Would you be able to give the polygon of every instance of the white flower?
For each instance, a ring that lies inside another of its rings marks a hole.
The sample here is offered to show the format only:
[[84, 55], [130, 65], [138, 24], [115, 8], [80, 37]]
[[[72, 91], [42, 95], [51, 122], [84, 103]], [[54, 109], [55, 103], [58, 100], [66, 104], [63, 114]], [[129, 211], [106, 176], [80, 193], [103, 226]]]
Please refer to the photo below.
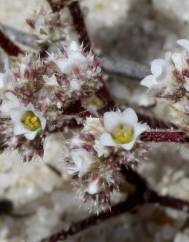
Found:
[[163, 86], [161, 85], [166, 85], [165, 80], [169, 74], [170, 72], [170, 65], [165, 60], [161, 59], [156, 59], [152, 61], [151, 66], [151, 72], [152, 74], [147, 76], [141, 81], [141, 85], [146, 87], [150, 89], [152, 88], [157, 89], [155, 88], [159, 89]]
[[59, 84], [58, 84], [56, 76], [54, 74], [50, 77], [46, 76], [48, 75], [43, 75], [43, 80], [45, 81], [45, 85], [48, 86], [54, 87], [55, 86], [59, 86]]
[[9, 114], [14, 124], [14, 134], [17, 135], [24, 135], [27, 139], [32, 140], [35, 138], [39, 131], [44, 130], [46, 125], [46, 119], [41, 115], [43, 114], [35, 110], [32, 104], [29, 104], [26, 106], [21, 105], [18, 107], [10, 109], [10, 114]]
[[87, 59], [81, 52], [81, 50], [78, 44], [74, 41], [72, 41], [70, 45], [66, 50], [66, 57], [55, 60], [55, 62], [61, 71], [62, 73], [67, 74], [71, 74], [75, 68], [79, 68], [81, 70], [86, 70], [88, 66]]
[[90, 194], [90, 195], [94, 195], [102, 191], [102, 186], [100, 186], [98, 177], [97, 179], [96, 179], [89, 184], [86, 190], [86, 192]]
[[70, 173], [73, 174], [78, 172], [80, 176], [82, 176], [89, 172], [91, 170], [92, 166], [94, 163], [94, 159], [89, 152], [82, 148], [77, 148], [79, 149], [73, 149], [70, 153], [70, 155], [74, 163], [74, 166], [70, 167]]
[[128, 108], [123, 112], [107, 112], [105, 113], [103, 118], [105, 130], [105, 132], [101, 135], [100, 140], [101, 145], [106, 146], [121, 147], [127, 150], [131, 150], [133, 147], [135, 143], [138, 136], [146, 130], [149, 128], [146, 124], [142, 124], [138, 122], [138, 119], [136, 114], [134, 110], [130, 108]]

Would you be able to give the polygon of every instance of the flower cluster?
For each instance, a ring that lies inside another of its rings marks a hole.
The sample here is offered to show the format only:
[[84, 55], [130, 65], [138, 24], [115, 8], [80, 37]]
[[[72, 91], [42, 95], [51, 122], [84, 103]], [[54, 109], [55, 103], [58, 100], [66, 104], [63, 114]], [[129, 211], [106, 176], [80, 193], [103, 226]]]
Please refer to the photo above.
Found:
[[183, 130], [188, 131], [187, 127], [189, 123], [189, 100], [188, 102], [189, 94], [189, 41], [185, 39], [177, 40], [178, 45], [184, 48], [184, 52], [171, 53], [167, 53], [165, 59], [157, 59], [151, 62], [151, 73], [153, 74], [147, 76], [141, 81], [141, 85], [147, 87], [149, 92], [154, 94], [158, 97], [162, 98], [167, 99], [171, 102], [171, 109], [172, 107], [171, 113], [173, 116], [172, 122], [183, 129]]
[[70, 33], [74, 31], [72, 31], [72, 27], [71, 20], [68, 15], [62, 12], [58, 12], [54, 13], [49, 12], [49, 13], [44, 10], [41, 10], [37, 12], [31, 17], [27, 19], [27, 21], [28, 25], [32, 28], [33, 32], [33, 34], [39, 44], [55, 43], [59, 41], [69, 42], [70, 38]]
[[[9, 148], [18, 148], [25, 152], [26, 157], [31, 155], [31, 151], [41, 155], [43, 151], [42, 143], [44, 138], [48, 133], [62, 130], [67, 122], [77, 117], [76, 121], [81, 122], [80, 112], [87, 110], [91, 112], [96, 111], [99, 107], [104, 106], [95, 94], [102, 86], [102, 75], [98, 60], [90, 53], [85, 53], [82, 48], [74, 40], [67, 46], [63, 46], [55, 51], [48, 53], [47, 57], [42, 59], [36, 54], [27, 55], [19, 59], [9, 67], [8, 63], [5, 66], [5, 72], [0, 74], [0, 82], [1, 86], [0, 95], [0, 122], [1, 124], [0, 133], [3, 138], [2, 143]], [[98, 107], [95, 111], [93, 106]]]
[[106, 112], [102, 118], [95, 118], [91, 117], [87, 118], [84, 127], [80, 133], [73, 136], [73, 137], [68, 143], [69, 151], [70, 149], [69, 157], [65, 159], [65, 166], [68, 173], [73, 176], [74, 185], [80, 198], [85, 201], [92, 201], [89, 206], [91, 209], [95, 208], [95, 211], [107, 209], [111, 207], [111, 194], [117, 190], [121, 180], [120, 169], [121, 165], [129, 166], [133, 165], [135, 166], [141, 158], [144, 158], [146, 151], [146, 147], [138, 138], [142, 133], [148, 129], [148, 125], [139, 123], [137, 116], [133, 109], [128, 108], [124, 111], [110, 112]]

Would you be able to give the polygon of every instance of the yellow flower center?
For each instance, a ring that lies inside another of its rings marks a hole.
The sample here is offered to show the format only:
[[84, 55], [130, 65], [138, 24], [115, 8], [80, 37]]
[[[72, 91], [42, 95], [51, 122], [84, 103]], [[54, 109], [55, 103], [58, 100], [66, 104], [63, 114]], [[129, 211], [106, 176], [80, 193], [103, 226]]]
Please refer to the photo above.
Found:
[[27, 111], [23, 116], [21, 120], [21, 121], [24, 125], [25, 127], [31, 131], [35, 131], [41, 127], [41, 122], [38, 116], [37, 116], [31, 111]]
[[134, 136], [134, 131], [132, 127], [125, 125], [120, 125], [113, 131], [112, 136], [115, 142], [119, 144], [127, 144], [131, 142], [133, 140]]

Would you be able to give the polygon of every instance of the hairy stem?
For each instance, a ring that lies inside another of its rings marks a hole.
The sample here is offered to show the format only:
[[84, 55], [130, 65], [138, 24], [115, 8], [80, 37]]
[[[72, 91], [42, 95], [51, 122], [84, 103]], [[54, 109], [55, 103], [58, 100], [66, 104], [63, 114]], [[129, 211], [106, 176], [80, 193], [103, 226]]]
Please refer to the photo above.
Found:
[[137, 172], [128, 167], [122, 166], [121, 172], [125, 178], [128, 182], [135, 186], [135, 190], [134, 194], [130, 195], [128, 199], [113, 206], [112, 205], [111, 211], [102, 212], [98, 215], [93, 215], [85, 219], [72, 224], [67, 230], [62, 230], [59, 232], [54, 234], [49, 237], [42, 240], [39, 242], [54, 242], [63, 241], [72, 236], [84, 231], [89, 228], [105, 221], [111, 218], [113, 218], [130, 211], [138, 206], [142, 205], [146, 203], [151, 203], [160, 205], [166, 207], [182, 211], [189, 212], [189, 201], [183, 200], [169, 196], [161, 196], [155, 191], [150, 188], [149, 187], [145, 179], [140, 176]]
[[149, 142], [167, 142], [184, 143], [188, 143], [189, 141], [189, 136], [187, 136], [184, 132], [176, 131], [160, 131], [156, 130], [158, 131], [153, 131], [145, 132], [142, 134], [141, 134], [140, 138], [142, 141]]
[[117, 204], [112, 207], [110, 211], [101, 212], [99, 215], [93, 215], [85, 219], [78, 222], [72, 224], [67, 230], [63, 230], [57, 233], [56, 233], [49, 237], [45, 239], [41, 240], [41, 242], [54, 242], [63, 241], [67, 239], [69, 237], [77, 234], [91, 227], [96, 225], [109, 219], [117, 216], [126, 212], [130, 211], [138, 205], [140, 205], [144, 202], [137, 200], [139, 199], [134, 196], [130, 196], [127, 200]]
[[8, 55], [13, 56], [18, 56], [18, 55], [23, 53], [23, 51], [11, 40], [10, 39], [4, 32], [0, 30], [0, 46]]

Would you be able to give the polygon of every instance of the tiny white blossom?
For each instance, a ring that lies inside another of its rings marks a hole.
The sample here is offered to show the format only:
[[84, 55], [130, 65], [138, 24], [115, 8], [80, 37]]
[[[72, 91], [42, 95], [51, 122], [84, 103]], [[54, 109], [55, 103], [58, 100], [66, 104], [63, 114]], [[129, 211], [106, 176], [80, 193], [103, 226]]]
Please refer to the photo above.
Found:
[[12, 122], [13, 120], [14, 128], [14, 133], [16, 136], [19, 135], [24, 135], [27, 139], [32, 140], [35, 138], [39, 131], [44, 130], [46, 125], [46, 119], [41, 115], [43, 114], [35, 110], [32, 104], [31, 103], [26, 106], [21, 105], [18, 107], [10, 109], [10, 115]]
[[152, 88], [155, 89], [160, 89], [164, 84], [165, 86], [165, 80], [169, 74], [170, 70], [170, 67], [168, 62], [162, 59], [156, 59], [152, 61], [151, 66], [151, 72], [152, 74], [147, 76], [141, 81], [141, 85], [146, 87], [150, 89]]
[[146, 124], [142, 124], [138, 122], [138, 118], [134, 110], [130, 108], [128, 108], [123, 112], [106, 112], [104, 115], [103, 120], [104, 124], [105, 132], [101, 135], [100, 140], [101, 145], [105, 146], [114, 147], [121, 147], [127, 150], [131, 150], [133, 147], [136, 141], [138, 136], [146, 130], [149, 128]]
[[89, 184], [86, 190], [86, 192], [90, 194], [90, 195], [94, 195], [102, 191], [102, 186], [100, 186], [98, 177], [97, 179], [96, 179], [90, 183]]
[[94, 159], [89, 152], [82, 148], [77, 148], [79, 149], [73, 149], [70, 153], [70, 155], [74, 163], [74, 166], [70, 167], [70, 174], [73, 174], [78, 172], [81, 177], [87, 173], [91, 170], [92, 166], [94, 163]]
[[88, 66], [87, 62], [87, 58], [83, 55], [79, 46], [76, 41], [72, 41], [69, 47], [65, 50], [67, 55], [65, 58], [61, 58], [57, 60], [55, 60], [56, 65], [58, 66], [62, 73], [67, 74], [71, 74], [75, 68], [79, 68], [81, 70], [86, 70]]

